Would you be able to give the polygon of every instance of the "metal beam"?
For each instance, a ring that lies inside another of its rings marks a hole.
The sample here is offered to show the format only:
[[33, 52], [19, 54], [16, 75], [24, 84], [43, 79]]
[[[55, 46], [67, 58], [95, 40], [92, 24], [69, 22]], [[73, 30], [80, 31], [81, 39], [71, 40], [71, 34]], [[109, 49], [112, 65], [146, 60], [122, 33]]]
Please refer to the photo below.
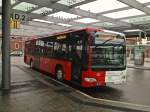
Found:
[[[149, 24], [143, 25], [144, 24], [140, 25], [132, 25], [131, 27], [125, 26], [127, 27], [112, 27], [111, 30], [117, 31], [120, 32], [124, 32], [122, 31], [126, 30], [139, 29], [145, 31], [148, 29], [149, 29], [150, 24], [148, 25]], [[147, 25], [147, 26], [146, 27], [146, 25]], [[109, 29], [109, 28], [108, 27], [108, 29]]]
[[121, 20], [134, 18], [140, 17], [149, 16], [148, 14], [143, 14], [141, 15], [132, 16], [128, 17], [125, 17], [117, 19], [115, 20]]
[[52, 29], [53, 28], [52, 25], [55, 25], [55, 29], [57, 30], [61, 29], [65, 29], [65, 27], [57, 25], [56, 23], [47, 24], [47, 23], [38, 22], [32, 21], [27, 22], [29, 23], [23, 24], [27, 26], [32, 26], [36, 28], [41, 27], [39, 28], [43, 28]]
[[[69, 19], [70, 20], [66, 19], [62, 19], [57, 17], [45, 16], [44, 16], [40, 14], [30, 13], [28, 14], [29, 18], [34, 19], [38, 18], [44, 20], [50, 21], [56, 23], [55, 26], [57, 23], [61, 23], [68, 24], [78, 26], [87, 26], [87, 24], [82, 23], [74, 22]], [[14, 10], [10, 10], [13, 12], [14, 11], [20, 13], [25, 13], [25, 12], [13, 9]], [[0, 7], [0, 9], [1, 9], [1, 8]], [[39, 23], [40, 23], [40, 22], [39, 21]], [[92, 25], [91, 24], [91, 26], [92, 26]], [[94, 26], [93, 25], [93, 27], [94, 27]]]
[[[57, 30], [60, 30], [65, 29], [67, 28], [62, 26], [55, 24], [57, 23], [52, 23], [50, 24], [37, 22], [31, 21], [28, 22], [28, 23], [21, 25], [22, 30], [24, 27], [24, 29], [27, 28], [30, 30], [35, 29], [36, 30], [38, 28], [45, 29], [49, 30], [52, 29], [55, 30], [53, 29]], [[31, 27], [31, 28], [30, 29], [30, 27]]]
[[22, 2], [18, 1], [12, 5], [11, 6], [12, 8], [16, 6]]
[[128, 5], [129, 6], [137, 9], [147, 14], [150, 14], [150, 8], [149, 8], [135, 0], [117, 0], [123, 3]]
[[[111, 10], [98, 13], [96, 14], [102, 14], [100, 15], [104, 14], [116, 12], [126, 10], [132, 9], [134, 7], [127, 6], [129, 7], [125, 7]], [[150, 2], [146, 3], [142, 4], [146, 6], [150, 5]]]
[[28, 1], [30, 0], [20, 0], [18, 1], [25, 2], [37, 5], [43, 7], [45, 7], [53, 9], [53, 11], [48, 13], [47, 14], [47, 15], [52, 14], [59, 11], [66, 11], [79, 5], [80, 5], [91, 2], [96, 1], [94, 0], [87, 0], [74, 4], [70, 6], [63, 5], [63, 4], [58, 3], [56, 2], [60, 0], [56, 0], [55, 2], [48, 2], [45, 0], [41, 2], [42, 1], [35, 0], [37, 1], [33, 0]]
[[[67, 11], [68, 10], [77, 6], [81, 5], [95, 1], [97, 0], [85, 0], [83, 1], [82, 1], [78, 3], [74, 4], [70, 6], [66, 6], [62, 4], [56, 3], [52, 6], [51, 7], [54, 9], [53, 12], [50, 12], [46, 15], [52, 14], [56, 12], [57, 12], [61, 11], [58, 7], [57, 9], [58, 5], [60, 7], [62, 7], [62, 11]], [[50, 7], [51, 6], [49, 5], [46, 7]], [[60, 0], [58, 0], [58, 1], [59, 1]], [[54, 6], [55, 5], [57, 6]], [[60, 5], [61, 5], [62, 6], [60, 6]]]
[[126, 10], [133, 8], [131, 7], [122, 7], [124, 8], [120, 8], [111, 10], [98, 13], [97, 14], [103, 15], [104, 14], [116, 12]]
[[[60, 0], [55, 0], [51, 2], [45, 5], [47, 6], [44, 7], [49, 6], [50, 7], [51, 6]], [[31, 13], [31, 12], [41, 8], [44, 6], [39, 6], [37, 7], [32, 9], [28, 11], [27, 12], [27, 13]], [[48, 13], [47, 12], [47, 14], [48, 14]]]
[[[50, 8], [55, 9], [55, 12], [58, 11], [63, 11], [73, 13], [81, 16], [88, 17], [90, 16], [92, 18], [98, 19], [98, 20], [110, 22], [118, 25], [124, 25], [122, 26], [126, 25], [130, 26], [130, 24], [125, 22], [119, 21], [117, 21], [111, 18], [106, 17], [101, 15], [97, 15], [94, 13], [93, 13], [79, 9], [67, 6], [62, 4], [56, 3], [55, 4], [51, 6], [50, 4], [47, 3], [49, 9]], [[31, 1], [27, 0], [20, 0], [20, 1], [24, 2], [22, 1], [26, 2], [38, 5], [39, 6], [47, 5], [46, 4], [45, 2], [45, 4], [37, 2], [34, 0], [29, 0]], [[87, 0], [83, 3], [88, 3], [92, 1], [95, 1], [93, 0], [89, 1], [91, 0]], [[51, 14], [54, 13], [54, 12], [51, 12]]]
[[68, 12], [76, 14], [84, 17], [88, 17], [96, 19], [101, 21], [102, 22], [108, 22], [113, 23], [117, 25], [126, 26], [130, 26], [130, 24], [125, 22], [119, 21], [117, 21], [114, 19], [100, 15], [97, 15], [97, 14], [86, 11], [85, 11], [81, 9], [74, 8], [74, 9], [69, 10]]
[[84, 1], [71, 5], [72, 8], [74, 8], [74, 7], [82, 5], [88, 3], [96, 1], [97, 0], [84, 0]]
[[10, 4], [10, 0], [2, 0], [2, 89], [5, 90], [10, 90], [11, 79], [10, 76], [11, 72], [10, 74], [10, 10], [11, 6]]
[[[97, 14], [86, 11], [79, 9], [73, 8], [79, 5], [81, 5], [89, 2], [96, 1], [94, 0], [86, 0], [82, 2], [69, 6], [68, 6], [61, 4], [55, 2], [59, 0], [47, 2], [47, 0], [29, 0], [31, 1], [27, 0], [20, 0], [18, 1], [25, 2], [26, 2], [34, 4], [39, 6], [40, 7], [45, 7], [52, 8], [53, 10], [53, 11], [49, 13], [54, 13], [59, 11], [63, 11], [76, 14], [82, 16], [79, 18], [88, 17], [100, 20], [100, 22], [109, 22], [117, 25], [118, 26], [125, 26], [129, 28], [131, 27], [131, 28], [135, 27], [130, 24], [126, 22], [120, 21], [120, 18], [119, 19], [114, 19], [103, 16], [102, 15], [102, 14], [109, 13], [114, 12], [112, 11], [117, 11], [130, 9], [133, 7], [129, 7], [121, 8], [109, 11], [102, 12]], [[91, 24], [87, 24], [74, 22], [74, 19], [69, 20], [71, 19], [65, 20], [67, 19], [54, 18], [56, 17], [43, 16], [39, 14], [29, 14], [33, 11], [30, 11], [28, 12], [30, 17], [33, 18], [37, 18], [45, 20], [49, 20], [53, 22], [55, 22], [53, 26], [57, 29], [57, 25], [56, 25], [58, 22], [68, 24], [74, 25], [73, 26], [69, 28], [77, 28], [81, 26], [82, 27], [90, 26], [91, 27], [97, 27], [99, 26], [95, 26]], [[150, 4], [150, 2], [148, 3], [144, 3], [145, 6]], [[51, 26], [45, 26], [46, 28], [53, 27]], [[129, 18], [133, 18], [131, 17], [126, 17]], [[68, 28], [69, 27], [64, 27], [64, 28]], [[59, 28], [63, 30], [63, 28]], [[121, 18], [121, 19], [125, 19], [123, 18]], [[34, 8], [33, 10], [35, 10]], [[139, 16], [141, 16], [140, 14]], [[44, 26], [42, 27], [44, 28]]]
[[[35, 27], [32, 29], [28, 29], [31, 30], [36, 29], [38, 27], [45, 28], [49, 29], [53, 27], [51, 26], [52, 24], [54, 28], [54, 25], [56, 29], [63, 29], [67, 28], [56, 24], [58, 23], [54, 20], [56, 19], [57, 21], [58, 18], [52, 17], [54, 18], [50, 20], [52, 20], [52, 22], [55, 22], [50, 24], [40, 22], [32, 21], [30, 21], [26, 23], [23, 24], [27, 26], [31, 26]], [[43, 18], [43, 16], [39, 14], [32, 14], [30, 13], [28, 14], [29, 18], [34, 18], [32, 17], [37, 18]], [[25, 12], [13, 9], [12, 8], [11, 12], [26, 13]], [[59, 20], [59, 21], [61, 24], [64, 20], [60, 19]], [[0, 12], [2, 8], [0, 6]], [[67, 23], [65, 20], [66, 23], [67, 25]], [[2, 13], [1, 11], [0, 13]]]
[[33, 36], [42, 35], [51, 34], [55, 32], [58, 32], [60, 30], [50, 29], [46, 29], [42, 28], [44, 29], [40, 28], [37, 28], [37, 29], [33, 31], [32, 29], [31, 31], [31, 28], [35, 28], [36, 27], [31, 27], [29, 26], [27, 27], [24, 29], [25, 28], [21, 29], [12, 29], [11, 34], [12, 35], [16, 35], [29, 36]]
[[30, 10], [25, 13], [30, 13], [43, 7], [39, 6], [34, 8], [33, 8]]
[[[45, 20], [54, 22], [55, 26], [57, 26], [61, 28], [69, 28], [67, 27], [62, 27], [59, 25], [57, 25], [57, 23], [61, 23], [73, 25], [71, 28], [78, 27], [87, 27], [87, 24], [74, 22], [72, 20], [62, 19], [55, 17], [47, 16], [43, 16], [39, 14], [30, 13], [28, 14], [29, 18], [37, 18]], [[13, 12], [14, 11], [20, 13], [25, 13], [25, 12], [13, 9], [14, 10], [10, 10]], [[50, 26], [52, 24], [47, 24], [47, 26]], [[41, 27], [41, 25], [36, 25], [39, 27]], [[89, 25], [92, 27], [97, 27], [95, 26]], [[36, 22], [40, 24], [42, 24], [40, 22]], [[27, 22], [26, 26], [28, 24]], [[45, 24], [47, 23], [42, 23], [44, 24]], [[31, 30], [33, 30], [32, 28]]]

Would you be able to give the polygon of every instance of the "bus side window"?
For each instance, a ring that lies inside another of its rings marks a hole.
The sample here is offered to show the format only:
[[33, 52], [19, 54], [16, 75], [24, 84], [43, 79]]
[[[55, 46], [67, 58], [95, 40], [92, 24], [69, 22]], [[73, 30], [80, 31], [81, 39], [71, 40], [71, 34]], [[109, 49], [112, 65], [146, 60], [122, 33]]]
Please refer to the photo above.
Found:
[[69, 45], [68, 48], [68, 56], [69, 60], [72, 60], [72, 45]]
[[57, 43], [56, 41], [54, 44], [53, 56], [56, 56], [57, 50], [57, 46], [58, 48]]
[[33, 55], [34, 55], [35, 49], [35, 44], [33, 40], [30, 44], [32, 46], [28, 46], [31, 48], [29, 48], [30, 50], [30, 54]]
[[48, 55], [47, 53], [48, 57], [50, 57], [52, 56], [53, 48], [53, 42], [49, 42], [47, 43], [48, 51]]
[[77, 51], [78, 56], [79, 54], [80, 60], [82, 57], [82, 52], [83, 48], [82, 41], [81, 41], [79, 42], [78, 42], [76, 47]]
[[81, 61], [82, 65], [82, 69], [85, 70], [87, 69], [88, 61], [88, 45], [85, 41], [85, 43], [83, 43], [82, 54], [82, 63]]
[[34, 48], [36, 49], [33, 49], [33, 52], [35, 52], [35, 55], [40, 56], [41, 56], [41, 48], [42, 50], [41, 44], [41, 40], [38, 40], [38, 42], [36, 42], [36, 44]]
[[72, 45], [69, 45], [69, 51], [71, 54], [72, 56], [72, 52], [74, 56], [75, 54], [74, 58], [76, 56], [79, 61], [83, 60], [82, 59], [82, 52], [83, 48], [82, 41], [81, 40], [77, 41]]
[[54, 45], [54, 50], [53, 54], [55, 57], [59, 57], [59, 55], [61, 51], [61, 44], [57, 42], [55, 42]]
[[68, 54], [67, 45], [64, 43], [62, 46], [62, 56], [65, 58], [67, 58]]

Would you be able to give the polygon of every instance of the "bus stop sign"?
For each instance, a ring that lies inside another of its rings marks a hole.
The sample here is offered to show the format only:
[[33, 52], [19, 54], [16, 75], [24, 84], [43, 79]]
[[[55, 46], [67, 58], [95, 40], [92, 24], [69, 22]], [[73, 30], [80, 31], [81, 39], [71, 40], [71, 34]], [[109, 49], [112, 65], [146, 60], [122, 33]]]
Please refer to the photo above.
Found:
[[11, 18], [14, 20], [20, 21], [21, 22], [25, 22], [29, 20], [29, 18], [27, 14], [23, 13], [14, 12], [11, 14]]

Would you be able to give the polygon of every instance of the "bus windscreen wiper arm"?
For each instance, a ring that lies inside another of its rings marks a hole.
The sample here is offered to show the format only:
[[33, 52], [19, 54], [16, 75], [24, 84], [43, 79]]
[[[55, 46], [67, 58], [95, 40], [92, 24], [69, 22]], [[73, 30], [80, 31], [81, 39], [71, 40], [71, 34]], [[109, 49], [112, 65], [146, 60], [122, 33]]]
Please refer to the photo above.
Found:
[[103, 45], [111, 40], [112, 40], [114, 39], [109, 39], [100, 44], [96, 45], [95, 44], [95, 48], [102, 47], [99, 45]]
[[109, 39], [103, 42], [101, 45], [103, 45], [111, 40], [113, 40], [113, 38]]

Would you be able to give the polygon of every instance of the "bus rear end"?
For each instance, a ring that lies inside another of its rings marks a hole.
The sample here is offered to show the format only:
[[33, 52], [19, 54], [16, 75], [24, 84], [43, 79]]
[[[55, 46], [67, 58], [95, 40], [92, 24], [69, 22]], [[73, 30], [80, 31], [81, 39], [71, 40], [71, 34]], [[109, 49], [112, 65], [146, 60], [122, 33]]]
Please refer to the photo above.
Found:
[[87, 87], [104, 86], [108, 84], [121, 84], [126, 82], [126, 45], [125, 36], [122, 34], [116, 32], [102, 31], [93, 31], [95, 32], [90, 32], [90, 41], [88, 47], [88, 55], [89, 53], [88, 60], [88, 70], [82, 72], [82, 85], [83, 87]]

